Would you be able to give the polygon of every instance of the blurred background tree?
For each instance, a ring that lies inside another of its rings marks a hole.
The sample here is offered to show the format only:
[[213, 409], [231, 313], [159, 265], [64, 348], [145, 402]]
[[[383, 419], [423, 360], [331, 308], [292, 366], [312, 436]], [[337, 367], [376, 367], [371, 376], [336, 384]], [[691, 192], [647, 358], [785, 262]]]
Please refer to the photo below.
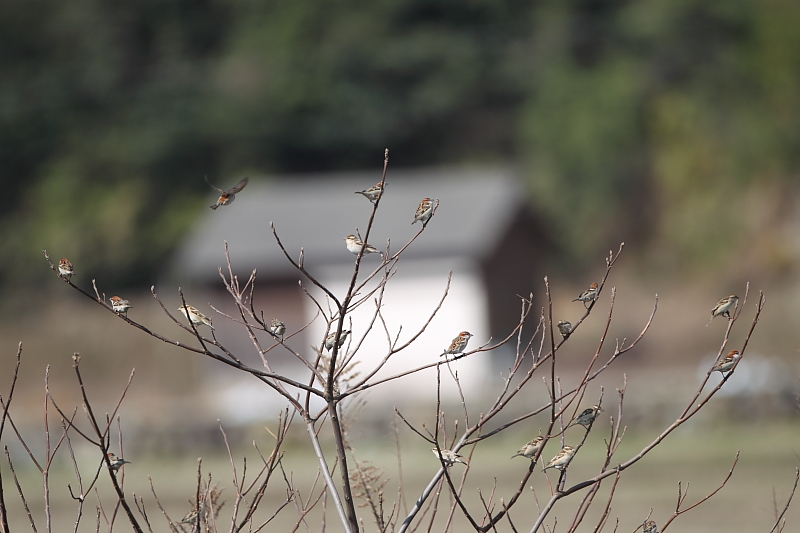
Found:
[[98, 0], [5, 0], [1, 19], [0, 178], [11, 201], [0, 217], [3, 253], [14, 258], [0, 274], [4, 286], [24, 287], [51, 273], [41, 266], [40, 249], [70, 257], [82, 272], [117, 286], [148, 284], [210, 197], [202, 176], [223, 186], [245, 175], [378, 167], [384, 146], [392, 148], [396, 167], [472, 162], [521, 164], [529, 183], [530, 201], [558, 238], [567, 259], [585, 259], [623, 240], [637, 242], [652, 264], [666, 269], [703, 267], [742, 253], [746, 235], [757, 236], [761, 260], [780, 273], [792, 256], [785, 238], [763, 232], [785, 216], [797, 196], [800, 119], [800, 4], [791, 0], [513, 0], [328, 2], [201, 0], [149, 0], [112, 6]]

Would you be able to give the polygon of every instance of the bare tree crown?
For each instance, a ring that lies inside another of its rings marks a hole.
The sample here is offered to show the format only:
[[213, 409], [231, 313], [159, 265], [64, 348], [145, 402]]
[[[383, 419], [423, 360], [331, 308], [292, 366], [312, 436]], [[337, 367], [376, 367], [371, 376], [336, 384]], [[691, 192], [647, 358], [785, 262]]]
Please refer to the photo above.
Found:
[[[256, 271], [240, 281], [225, 245], [226, 267], [218, 272], [236, 310], [228, 314], [187, 297], [179, 287], [179, 307], [165, 305], [152, 286], [152, 297], [175, 326], [191, 334], [193, 342], [182, 342], [138, 322], [134, 312], [142, 306], [116, 296], [107, 299], [93, 279], [90, 292], [74, 283], [73, 266], [65, 257], [55, 266], [44, 252], [49, 265], [64, 282], [133, 328], [190, 354], [206, 357], [257, 379], [265, 389], [284, 398], [289, 407], [279, 414], [274, 445], [269, 453], [258, 452], [261, 463], [249, 478], [237, 470], [225, 431], [220, 424], [234, 474], [228, 520], [219, 518], [224, 501], [222, 487], [203, 472], [198, 460], [196, 487], [188, 509], [172, 515], [164, 508], [151, 484], [158, 507], [171, 531], [263, 531], [279, 513], [298, 512], [298, 526], [316, 505], [332, 509], [345, 533], [366, 531], [364, 520], [372, 521], [379, 532], [423, 531], [438, 513], [447, 515], [443, 531], [453, 531], [453, 513], [460, 513], [475, 531], [555, 531], [555, 523], [568, 532], [576, 531], [593, 505], [603, 509], [595, 532], [619, 527], [608, 524], [616, 485], [626, 472], [707, 405], [735, 372], [765, 305], [764, 295], [759, 294], [744, 343], [730, 351], [730, 334], [748, 305], [749, 285], [741, 299], [733, 295], [721, 300], [711, 313], [728, 321], [714, 362], [677, 417], [636, 454], [620, 457], [618, 452], [626, 427], [623, 423], [627, 377], [623, 375], [613, 398], [587, 398], [588, 386], [640, 343], [654, 320], [658, 306], [657, 295], [636, 339], [617, 339], [609, 351], [607, 337], [615, 309], [616, 289], [606, 283], [624, 247], [606, 255], [603, 275], [573, 300], [583, 314], [572, 322], [553, 320], [553, 288], [548, 277], [543, 278], [545, 307], [534, 310], [533, 294], [519, 298], [519, 322], [500, 339], [477, 342], [467, 330], [457, 334], [449, 347], [432, 347], [430, 362], [387, 375], [380, 370], [419, 340], [440, 312], [450, 289], [450, 276], [436, 306], [428, 310], [424, 324], [401, 339], [400, 330], [386, 321], [381, 311], [386, 289], [402, 265], [403, 254], [429, 231], [435, 231], [439, 199], [423, 198], [418, 207], [409, 206], [409, 218], [417, 232], [395, 250], [389, 243], [383, 250], [368, 244], [383, 198], [393, 190], [385, 185], [389, 151], [385, 151], [382, 181], [357, 193], [365, 197], [372, 206], [362, 234], [348, 235], [346, 248], [356, 255], [345, 293], [336, 294], [305, 266], [303, 249], [292, 253], [271, 225], [276, 246], [300, 277], [300, 285], [317, 316], [298, 331], [289, 330], [279, 317], [266, 317], [255, 301]], [[459, 389], [461, 412], [454, 417], [443, 412], [440, 394], [430, 408], [433, 426], [418, 426], [397, 408], [391, 414], [411, 441], [420, 441], [434, 453], [429, 483], [405, 508], [398, 503], [405, 487], [397, 486], [398, 502], [386, 502], [386, 483], [381, 468], [356, 458], [357, 448], [349, 438], [348, 426], [359, 422], [352, 409], [365, 392], [425, 371], [435, 372], [435, 386], [440, 393], [443, 380], [452, 380]], [[132, 373], [113, 410], [99, 417], [81, 377], [79, 354], [74, 354], [74, 371], [82, 396], [83, 413], [64, 408], [49, 394], [45, 409], [55, 409], [63, 421], [55, 443], [46, 429], [46, 456], [40, 459], [16, 433], [47, 484], [47, 466], [65, 446], [78, 473], [78, 487], [69, 487], [80, 517], [88, 495], [105, 475], [118, 499], [113, 512], [97, 507], [111, 531], [119, 507], [134, 531], [152, 531], [153, 513], [146, 510], [142, 499], [125, 492], [122, 480], [136, 463], [123, 459], [121, 423], [117, 414], [134, 377]], [[527, 459], [512, 494], [480, 493], [480, 505], [468, 503], [463, 490], [474, 472], [474, 451], [510, 428], [523, 424], [541, 413], [547, 418], [546, 427], [512, 456]], [[512, 349], [515, 357], [477, 419], [469, 413], [478, 399], [470, 398], [459, 382], [458, 361], [500, 348]], [[324, 484], [303, 495], [283, 468], [284, 440], [291, 424], [303, 424]], [[583, 323], [601, 312], [606, 316], [601, 338], [578, 379], [561, 379], [559, 351], [580, 332]], [[580, 450], [598, 428], [600, 420], [610, 420], [603, 458], [594, 464], [595, 474], [575, 479], [569, 467], [582, 459]], [[738, 459], [738, 453], [727, 475], [716, 489], [695, 503], [686, 502], [686, 492], [680, 489], [675, 512], [657, 523], [646, 509], [641, 511], [637, 528], [647, 533], [663, 532], [683, 513], [705, 502], [727, 483]], [[260, 358], [260, 367], [245, 364], [243, 357], [220, 342], [214, 325], [226, 320], [236, 324]], [[98, 449], [98, 465], [90, 480], [81, 477], [70, 440], [78, 436]], [[541, 380], [547, 385], [547, 400], [522, 414], [510, 416], [509, 403]], [[374, 330], [385, 335], [388, 348], [378, 360], [362, 361], [358, 353], [367, 334]], [[291, 377], [272, 368], [270, 355], [278, 350], [287, 354], [306, 373], [304, 378]], [[0, 438], [13, 422], [10, 409], [22, 353], [20, 345], [9, 393], [0, 398], [3, 415], [0, 424]], [[324, 324], [324, 334], [308, 349], [298, 349], [293, 339], [314, 324]], [[534, 475], [546, 479], [547, 494], [535, 495], [537, 506], [525, 505], [526, 489]], [[284, 483], [287, 498], [266, 511], [265, 493], [269, 483]], [[361, 308], [372, 309], [367, 331], [353, 331], [350, 314]], [[212, 208], [229, 205], [247, 183], [246, 177], [230, 190], [216, 189], [222, 196]], [[9, 532], [7, 490], [0, 491], [0, 531]], [[580, 502], [572, 516], [558, 516], [559, 502], [567, 497]], [[453, 496], [450, 510], [440, 508], [438, 494], [443, 490]], [[604, 483], [612, 486], [604, 502], [594, 500]], [[706, 391], [712, 373], [720, 371], [723, 380]], [[330, 438], [335, 444], [334, 453], [325, 452], [322, 437]], [[17, 480], [11, 457], [5, 453], [12, 479]], [[20, 501], [28, 501], [17, 483]], [[782, 512], [772, 532], [781, 526]]]

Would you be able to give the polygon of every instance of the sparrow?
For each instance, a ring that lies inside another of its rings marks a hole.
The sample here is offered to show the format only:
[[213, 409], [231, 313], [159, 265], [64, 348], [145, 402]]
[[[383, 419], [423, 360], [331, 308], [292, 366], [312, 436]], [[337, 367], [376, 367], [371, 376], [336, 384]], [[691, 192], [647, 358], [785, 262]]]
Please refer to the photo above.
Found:
[[739, 360], [741, 356], [738, 350], [732, 350], [722, 359], [713, 366], [712, 371], [718, 371], [723, 373], [732, 370]]
[[543, 472], [549, 468], [555, 468], [562, 471], [565, 470], [572, 459], [574, 455], [575, 451], [571, 446], [565, 445], [559, 453], [547, 464], [543, 470]]
[[731, 295], [724, 298], [720, 299], [716, 305], [711, 311], [712, 316], [711, 321], [714, 317], [725, 315], [723, 316], [731, 317], [730, 312], [731, 308], [735, 307], [738, 303], [739, 298], [735, 295]]
[[110, 299], [113, 311], [118, 314], [127, 316], [127, 311], [133, 307], [128, 300], [124, 300], [118, 296], [112, 296]]
[[519, 449], [517, 453], [511, 457], [522, 456], [527, 458], [532, 459], [539, 450], [541, 450], [545, 443], [545, 439], [541, 436], [537, 436]]
[[433, 214], [433, 208], [434, 202], [429, 198], [423, 198], [419, 205], [418, 205], [412, 225], [421, 220], [424, 228]]
[[584, 291], [576, 298], [571, 301], [580, 301], [584, 303], [584, 306], [588, 308], [587, 303], [593, 302], [597, 297], [598, 287], [598, 283], [592, 283], [588, 289]]
[[215, 329], [212, 324], [212, 319], [203, 314], [199, 310], [192, 306], [187, 304], [184, 309], [184, 306], [179, 307], [178, 310], [182, 312], [195, 326], [206, 325], [213, 330]]
[[572, 423], [569, 424], [566, 429], [575, 425], [580, 424], [586, 428], [590, 428], [599, 413], [605, 411], [599, 406], [595, 405], [586, 409], [579, 414]]
[[[326, 337], [325, 342], [325, 349], [329, 351], [334, 347], [336, 332], [334, 331]], [[343, 345], [347, 337], [351, 332], [350, 330], [343, 330], [339, 338], [338, 345], [340, 347]]]
[[570, 335], [572, 331], [572, 325], [569, 321], [562, 320], [558, 322], [557, 327], [559, 332], [564, 339], [567, 339]]
[[231, 204], [235, 198], [235, 194], [240, 192], [248, 183], [248, 176], [242, 179], [231, 188], [226, 191], [219, 188], [210, 183], [206, 176], [205, 180], [207, 184], [220, 193], [220, 195], [215, 204], [210, 206], [211, 210], [216, 210], [218, 207]]
[[[189, 524], [196, 523], [198, 518], [198, 511], [196, 507], [193, 507], [183, 518], [180, 523], [185, 523]], [[204, 505], [201, 505], [201, 510], [204, 514]]]
[[285, 324], [278, 319], [277, 318], [273, 318], [268, 329], [269, 332], [276, 337], [282, 337], [286, 330]]
[[458, 336], [453, 339], [449, 347], [440, 355], [457, 354], [464, 353], [469, 340], [473, 335], [466, 331], [462, 331]]
[[107, 455], [112, 470], [116, 473], [122, 465], [126, 464], [130, 464], [130, 462], [121, 458], [117, 457], [113, 452], [108, 452]]
[[61, 258], [58, 267], [58, 272], [61, 276], [67, 280], [70, 280], [74, 272], [72, 263], [66, 258]]
[[373, 203], [379, 198], [383, 191], [383, 186], [381, 182], [380, 182], [375, 185], [369, 188], [362, 191], [356, 191], [355, 194], [361, 194]]
[[[346, 242], [347, 249], [353, 254], [358, 255], [364, 243], [354, 235], [350, 234], [345, 238]], [[372, 253], [378, 253], [383, 257], [383, 253], [370, 244], [365, 245], [363, 255], [366, 255]]]
[[654, 521], [650, 520], [643, 524], [643, 533], [658, 533], [658, 529], [656, 524]]
[[441, 451], [441, 455], [438, 453], [436, 448], [432, 448], [432, 452], [437, 458], [441, 457], [446, 466], [451, 466], [457, 462], [467, 465], [469, 464], [464, 460], [462, 455], [452, 451], [443, 449]]

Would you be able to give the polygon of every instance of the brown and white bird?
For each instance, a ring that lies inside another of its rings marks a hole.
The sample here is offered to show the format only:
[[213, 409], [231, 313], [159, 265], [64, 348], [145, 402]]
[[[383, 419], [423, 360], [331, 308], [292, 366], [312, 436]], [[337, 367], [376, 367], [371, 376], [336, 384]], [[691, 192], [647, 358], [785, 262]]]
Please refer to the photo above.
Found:
[[130, 462], [122, 458], [118, 457], [112, 452], [107, 452], [107, 456], [111, 467], [114, 472], [118, 472], [119, 468], [125, 464], [130, 464]]
[[208, 317], [201, 312], [193, 306], [187, 304], [186, 307], [182, 306], [177, 309], [182, 312], [195, 326], [203, 325], [207, 326], [213, 330], [215, 329], [212, 324], [212, 319]]
[[467, 331], [463, 331], [453, 339], [450, 345], [440, 356], [444, 355], [453, 354], [459, 354], [464, 352], [470, 339], [473, 335]]
[[[334, 331], [327, 336], [325, 340], [325, 349], [329, 351], [333, 349], [335, 341], [336, 336], [336, 332]], [[341, 347], [345, 343], [347, 336], [352, 332], [349, 330], [342, 330], [341, 334], [339, 337], [338, 346]]]
[[449, 467], [456, 463], [461, 463], [467, 465], [469, 464], [464, 460], [462, 455], [452, 451], [444, 449], [441, 450], [441, 455], [438, 453], [436, 448], [432, 448], [432, 452], [437, 458], [441, 457], [445, 465]]
[[73, 266], [71, 262], [66, 258], [61, 258], [58, 267], [58, 271], [60, 275], [67, 280], [70, 280], [74, 273]]
[[566, 444], [559, 453], [547, 464], [543, 470], [543, 472], [551, 467], [562, 471], [566, 469], [575, 454], [575, 449]]
[[210, 183], [206, 176], [205, 180], [207, 184], [219, 192], [220, 195], [215, 204], [209, 207], [214, 210], [221, 206], [226, 206], [232, 203], [235, 199], [235, 194], [239, 193], [247, 185], [249, 178], [245, 177], [228, 190], [223, 190]]
[[383, 256], [383, 252], [380, 251], [373, 246], [369, 244], [364, 245], [364, 242], [356, 237], [355, 235], [350, 234], [345, 238], [347, 249], [352, 253], [356, 255], [360, 252], [363, 245], [364, 247], [363, 255], [365, 255], [373, 253], [377, 253]]
[[418, 205], [412, 225], [419, 221], [421, 221], [424, 229], [427, 224], [433, 213], [433, 209], [434, 203], [430, 198], [423, 198], [419, 205]]
[[511, 458], [518, 456], [522, 456], [531, 459], [542, 449], [545, 443], [545, 439], [541, 436], [537, 436], [522, 447], [518, 451], [515, 455], [511, 456]]
[[276, 337], [282, 337], [286, 330], [285, 324], [277, 318], [273, 318], [268, 329], [269, 332]]
[[127, 311], [133, 307], [128, 300], [124, 300], [118, 296], [113, 296], [110, 298], [112, 309], [116, 314], [127, 316]]
[[557, 323], [557, 327], [559, 332], [564, 339], [568, 338], [572, 331], [573, 326], [569, 321], [562, 320]]
[[573, 422], [568, 425], [567, 428], [571, 427], [575, 425], [581, 425], [588, 429], [590, 428], [599, 413], [605, 411], [599, 406], [595, 405], [589, 408], [588, 408], [583, 411], [575, 418]]
[[200, 514], [201, 519], [203, 518], [202, 515], [205, 514], [205, 506], [203, 502], [200, 508], [201, 513], [198, 513], [197, 507], [194, 507], [188, 511], [184, 517], [182, 518], [180, 523], [192, 524], [197, 522], [198, 518], [198, 514]]
[[728, 318], [732, 318], [730, 312], [732, 307], [733, 308], [737, 305], [739, 300], [738, 296], [734, 295], [730, 295], [726, 297], [721, 299], [720, 299], [716, 305], [711, 311], [712, 316], [709, 323], [718, 316], [727, 316]]
[[712, 371], [718, 371], [724, 373], [732, 370], [740, 360], [741, 356], [738, 350], [732, 350], [722, 359], [715, 364]]
[[369, 188], [362, 191], [356, 191], [355, 194], [360, 194], [367, 198], [370, 202], [374, 203], [379, 198], [383, 191], [383, 184], [380, 182], [375, 185]]
[[571, 301], [580, 301], [584, 303], [584, 306], [588, 308], [588, 304], [596, 300], [598, 291], [598, 283], [592, 283], [589, 288], [584, 291], [576, 298]]
[[658, 529], [656, 524], [654, 521], [650, 520], [643, 524], [643, 533], [658, 533]]

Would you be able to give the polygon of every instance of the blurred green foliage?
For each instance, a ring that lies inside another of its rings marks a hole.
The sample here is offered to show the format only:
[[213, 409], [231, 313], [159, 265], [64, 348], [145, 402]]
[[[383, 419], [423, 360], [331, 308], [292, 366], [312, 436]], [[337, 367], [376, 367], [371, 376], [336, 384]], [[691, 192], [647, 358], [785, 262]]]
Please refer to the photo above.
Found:
[[581, 256], [631, 238], [682, 253], [689, 261], [708, 260], [727, 250], [748, 224], [742, 213], [759, 187], [772, 191], [770, 198], [788, 198], [784, 191], [796, 189], [800, 136], [800, 4], [793, 0], [405, 0], [344, 1], [244, 0], [152, 0], [111, 4], [97, 0], [5, 0], [0, 21], [0, 178], [11, 201], [0, 217], [3, 252], [14, 259], [0, 275], [20, 286], [45, 276], [38, 250], [71, 257], [77, 271], [118, 284], [149, 283], [211, 195], [202, 176], [224, 186], [249, 173], [379, 168], [384, 146], [393, 149], [393, 166], [520, 160], [529, 179], [531, 201], [570, 255]]
[[606, 249], [619, 240], [636, 239], [669, 253], [656, 256], [668, 268], [717, 263], [730, 252], [739, 253], [746, 233], [762, 230], [756, 210], [779, 211], [781, 199], [789, 200], [798, 190], [800, 83], [800, 4], [789, 0], [736, 0], [706, 1], [684, 0], [599, 1], [543, 2], [536, 9], [539, 31], [534, 30], [535, 75], [523, 109], [521, 146], [525, 148], [535, 203], [556, 223], [567, 250], [576, 253]]

